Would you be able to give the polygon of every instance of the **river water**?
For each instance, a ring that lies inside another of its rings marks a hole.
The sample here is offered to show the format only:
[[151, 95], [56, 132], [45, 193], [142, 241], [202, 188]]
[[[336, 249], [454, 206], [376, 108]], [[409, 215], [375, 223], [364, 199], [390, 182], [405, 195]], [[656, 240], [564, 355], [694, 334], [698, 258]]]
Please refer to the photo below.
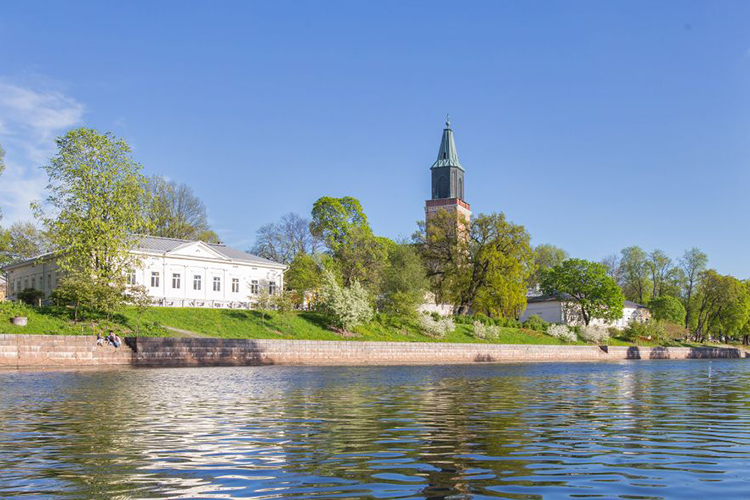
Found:
[[397, 367], [259, 367], [27, 372], [0, 372], [0, 498], [130, 499], [134, 498], [657, 498], [750, 498], [750, 363], [742, 360]]

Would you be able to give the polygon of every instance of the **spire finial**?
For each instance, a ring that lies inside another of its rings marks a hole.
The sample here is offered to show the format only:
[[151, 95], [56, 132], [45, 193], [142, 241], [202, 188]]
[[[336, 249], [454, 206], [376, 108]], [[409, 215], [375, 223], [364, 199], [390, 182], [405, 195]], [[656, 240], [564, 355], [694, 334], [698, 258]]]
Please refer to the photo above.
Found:
[[450, 128], [450, 116], [448, 112], [446, 115], [446, 128]]

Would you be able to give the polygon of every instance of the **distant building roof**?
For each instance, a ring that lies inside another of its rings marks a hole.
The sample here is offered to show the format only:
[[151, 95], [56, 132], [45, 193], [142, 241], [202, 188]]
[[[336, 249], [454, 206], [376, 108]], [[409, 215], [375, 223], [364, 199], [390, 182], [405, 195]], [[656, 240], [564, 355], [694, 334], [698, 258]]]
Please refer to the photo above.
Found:
[[[187, 243], [193, 243], [195, 240], [190, 240], [152, 236], [142, 236], [138, 243], [137, 250], [146, 252], [167, 253]], [[203, 242], [209, 247], [220, 254], [232, 260], [241, 261], [264, 265], [281, 265], [280, 263], [251, 254], [222, 244], [207, 243]]]
[[[188, 243], [194, 243], [196, 240], [190, 240], [152, 236], [141, 236], [137, 244], [136, 250], [153, 253], [166, 253]], [[207, 243], [203, 242], [213, 250], [227, 258], [232, 260], [262, 265], [267, 265], [282, 266], [283, 264], [267, 259], [221, 244]], [[51, 256], [54, 252], [48, 252], [31, 258], [9, 264], [0, 269], [8, 269], [36, 261], [45, 257]]]
[[[527, 303], [535, 303], [548, 302], [563, 301], [572, 300], [572, 297], [566, 294], [561, 295], [543, 295], [531, 297], [527, 298]], [[649, 309], [645, 306], [631, 301], [625, 300], [624, 302], [624, 306], [627, 307], [639, 309]]]

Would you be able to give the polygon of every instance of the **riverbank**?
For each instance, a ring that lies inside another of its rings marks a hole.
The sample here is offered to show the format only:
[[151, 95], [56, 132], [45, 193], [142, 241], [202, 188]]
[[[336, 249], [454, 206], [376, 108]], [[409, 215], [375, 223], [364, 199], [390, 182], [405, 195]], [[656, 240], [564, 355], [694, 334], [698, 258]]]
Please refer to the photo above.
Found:
[[516, 345], [449, 343], [318, 341], [262, 339], [156, 338], [129, 338], [124, 346], [118, 349], [108, 346], [96, 346], [95, 338], [88, 336], [14, 335], [0, 335], [0, 368], [42, 367], [127, 366], [169, 367], [192, 366], [320, 365], [392, 365], [415, 364], [456, 364], [522, 362], [597, 361], [616, 361], [627, 360], [748, 358], [748, 352], [738, 348], [701, 347], [600, 346], [582, 345]]
[[331, 328], [325, 316], [312, 311], [296, 312], [263, 311], [238, 309], [182, 308], [153, 307], [140, 314], [135, 308], [125, 307], [106, 321], [100, 318], [76, 323], [70, 320], [70, 309], [59, 307], [23, 308], [23, 315], [28, 316], [28, 325], [24, 327], [12, 325], [10, 319], [16, 312], [12, 311], [8, 304], [0, 304], [0, 333], [62, 335], [91, 335], [111, 329], [118, 333], [121, 337], [134, 336], [137, 330], [141, 336], [156, 337], [197, 337], [235, 339], [269, 339], [347, 341], [460, 343], [541, 344], [557, 345], [566, 343], [542, 332], [521, 328], [517, 325], [499, 327], [497, 337], [491, 340], [479, 338], [474, 334], [471, 319], [467, 325], [456, 319], [456, 329], [441, 338], [431, 337], [422, 331], [416, 318], [379, 314], [370, 323], [356, 327], [354, 331], [342, 333]]
[[[287, 312], [229, 309], [153, 307], [141, 314], [134, 308], [127, 306], [107, 320], [100, 318], [77, 322], [71, 321], [69, 308], [47, 307], [35, 308], [21, 305], [23, 315], [28, 317], [28, 325], [23, 327], [11, 324], [10, 318], [18, 312], [15, 305], [0, 302], [0, 334], [89, 335], [104, 333], [111, 329], [123, 337], [139, 336], [148, 337], [299, 340], [363, 342], [399, 342], [500, 344], [559, 345], [591, 345], [579, 339], [570, 343], [548, 335], [542, 330], [525, 327], [514, 320], [493, 320], [497, 328], [492, 338], [476, 334], [473, 324], [475, 318], [459, 316], [455, 318], [455, 329], [439, 338], [427, 334], [422, 328], [416, 318], [379, 314], [369, 323], [354, 328], [352, 332], [343, 332], [332, 329], [325, 315], [311, 311], [291, 311]], [[684, 341], [649, 340], [642, 338], [635, 341], [617, 336], [609, 339], [609, 345], [630, 346], [636, 344], [654, 347], [727, 347], [723, 345], [700, 344]]]

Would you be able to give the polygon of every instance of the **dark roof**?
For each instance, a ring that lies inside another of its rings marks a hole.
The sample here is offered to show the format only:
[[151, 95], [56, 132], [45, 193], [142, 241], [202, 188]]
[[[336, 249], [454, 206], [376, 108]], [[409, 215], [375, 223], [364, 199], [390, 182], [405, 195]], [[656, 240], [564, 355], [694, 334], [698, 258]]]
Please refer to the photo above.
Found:
[[[570, 300], [572, 298], [566, 294], [562, 294], [560, 295], [545, 295], [530, 297], [527, 299], [527, 303], [534, 303], [549, 302]], [[645, 306], [631, 301], [625, 300], [624, 305], [625, 307], [638, 308], [642, 308], [647, 309], [647, 307]]]

